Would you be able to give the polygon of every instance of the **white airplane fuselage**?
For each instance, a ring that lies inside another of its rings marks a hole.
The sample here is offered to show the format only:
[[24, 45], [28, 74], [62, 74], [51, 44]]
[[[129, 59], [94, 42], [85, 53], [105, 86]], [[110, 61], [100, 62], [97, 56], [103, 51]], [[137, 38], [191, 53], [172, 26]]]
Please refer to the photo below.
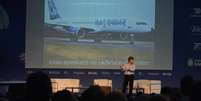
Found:
[[140, 20], [129, 19], [123, 18], [86, 18], [77, 18], [71, 19], [65, 20], [67, 19], [58, 18], [60, 19], [50, 20], [48, 23], [50, 24], [64, 26], [69, 26], [75, 29], [79, 29], [78, 30], [82, 28], [89, 29], [93, 29], [95, 33], [96, 32], [111, 32], [134, 33], [147, 32], [151, 32], [152, 28], [144, 21]]

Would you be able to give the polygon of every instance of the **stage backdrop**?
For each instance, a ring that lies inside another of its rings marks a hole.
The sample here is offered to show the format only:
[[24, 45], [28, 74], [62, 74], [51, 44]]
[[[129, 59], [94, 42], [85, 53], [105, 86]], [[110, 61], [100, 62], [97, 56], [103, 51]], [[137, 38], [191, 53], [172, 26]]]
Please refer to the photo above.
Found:
[[[169, 86], [178, 87], [180, 79], [185, 75], [192, 75], [196, 79], [201, 79], [201, 38], [201, 9], [200, 5], [199, 0], [190, 1], [188, 0], [174, 0], [173, 15], [174, 15], [173, 32], [173, 41], [172, 45], [173, 49], [172, 65], [172, 69], [160, 70], [155, 69], [151, 70], [146, 70], [147, 66], [144, 70], [137, 70], [135, 79], [149, 79], [162, 80], [162, 86]], [[26, 11], [26, 0], [15, 1], [11, 0], [0, 0], [0, 35], [1, 33], [0, 41], [1, 45], [0, 54], [0, 81], [25, 80], [27, 74], [33, 71], [39, 70], [40, 67], [36, 68], [25, 68], [25, 49], [26, 17], [26, 13], [31, 13]], [[122, 81], [122, 74], [119, 69], [66, 69], [49, 69], [40, 69], [47, 73], [52, 77], [71, 78], [77, 78], [81, 79], [81, 85], [86, 86], [91, 85], [94, 78], [107, 78], [113, 80], [113, 87], [122, 87], [119, 85], [119, 81]], [[97, 24], [100, 24], [101, 20], [97, 20]], [[154, 57], [147, 57], [150, 62], [151, 60], [149, 59]], [[37, 57], [43, 54], [36, 54]], [[37, 51], [38, 50], [32, 50], [28, 52]], [[123, 24], [123, 20], [119, 21]], [[58, 26], [54, 28], [62, 28]], [[32, 47], [31, 45], [27, 47]], [[166, 12], [161, 13], [165, 14]], [[37, 43], [37, 39], [35, 42]], [[146, 60], [147, 58], [143, 59]], [[54, 1], [50, 0], [48, 1]]]

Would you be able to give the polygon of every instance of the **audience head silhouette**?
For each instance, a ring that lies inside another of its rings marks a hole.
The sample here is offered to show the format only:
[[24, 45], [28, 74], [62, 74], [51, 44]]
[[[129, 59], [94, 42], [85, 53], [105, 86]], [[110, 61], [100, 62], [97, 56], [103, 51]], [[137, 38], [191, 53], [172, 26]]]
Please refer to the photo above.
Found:
[[160, 95], [153, 95], [150, 97], [150, 101], [167, 101], [169, 100], [165, 97]]
[[37, 72], [30, 74], [27, 79], [26, 84], [26, 100], [29, 101], [49, 101], [52, 94], [52, 88], [50, 79], [45, 73], [41, 72]]
[[110, 93], [106, 96], [106, 101], [128, 101], [126, 96], [122, 93], [120, 92], [115, 91]]
[[104, 101], [105, 99], [105, 94], [103, 90], [102, 90], [100, 86], [96, 85], [92, 86], [91, 86], [86, 90], [82, 93], [81, 97], [81, 101]]
[[70, 91], [66, 90], [61, 90], [63, 91], [59, 91], [54, 94], [53, 93], [52, 101], [78, 101], [78, 100]]
[[189, 76], [191, 75], [187, 75], [185, 76], [181, 79], [180, 86], [181, 91], [184, 96], [189, 96], [191, 93], [192, 88], [194, 81], [193, 77]]
[[190, 98], [191, 100], [189, 101], [200, 101], [201, 99], [201, 81], [196, 81], [198, 82], [195, 82], [193, 86], [192, 91]]
[[131, 101], [149, 101], [149, 96], [148, 96], [141, 94], [142, 95], [138, 95]]

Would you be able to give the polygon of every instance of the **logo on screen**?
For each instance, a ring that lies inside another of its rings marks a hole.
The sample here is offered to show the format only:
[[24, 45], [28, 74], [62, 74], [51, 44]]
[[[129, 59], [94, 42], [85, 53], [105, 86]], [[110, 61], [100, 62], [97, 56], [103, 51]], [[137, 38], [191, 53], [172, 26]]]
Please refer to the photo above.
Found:
[[191, 17], [201, 17], [201, 8], [193, 8], [192, 10]]

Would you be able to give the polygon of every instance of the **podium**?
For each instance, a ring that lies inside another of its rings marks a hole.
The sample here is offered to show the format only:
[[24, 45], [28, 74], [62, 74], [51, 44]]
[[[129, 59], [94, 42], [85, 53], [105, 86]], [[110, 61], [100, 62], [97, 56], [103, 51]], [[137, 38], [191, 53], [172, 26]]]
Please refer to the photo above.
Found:
[[51, 79], [52, 84], [53, 92], [55, 92], [66, 89], [74, 93], [79, 93], [80, 91], [80, 80], [78, 79]]

